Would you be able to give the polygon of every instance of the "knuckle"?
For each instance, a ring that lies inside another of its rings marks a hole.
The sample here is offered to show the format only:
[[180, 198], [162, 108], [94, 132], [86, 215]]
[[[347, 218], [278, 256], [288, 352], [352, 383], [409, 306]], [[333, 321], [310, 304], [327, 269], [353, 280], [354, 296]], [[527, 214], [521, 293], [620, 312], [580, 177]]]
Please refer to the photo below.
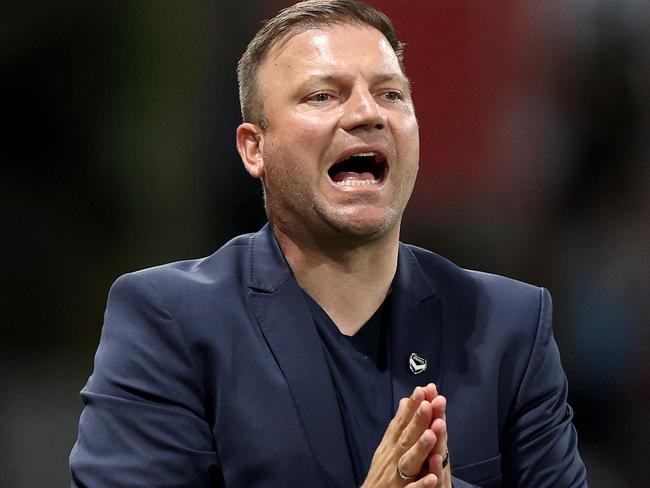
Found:
[[410, 446], [411, 445], [405, 432], [399, 438], [397, 444], [400, 449], [404, 451], [406, 451]]

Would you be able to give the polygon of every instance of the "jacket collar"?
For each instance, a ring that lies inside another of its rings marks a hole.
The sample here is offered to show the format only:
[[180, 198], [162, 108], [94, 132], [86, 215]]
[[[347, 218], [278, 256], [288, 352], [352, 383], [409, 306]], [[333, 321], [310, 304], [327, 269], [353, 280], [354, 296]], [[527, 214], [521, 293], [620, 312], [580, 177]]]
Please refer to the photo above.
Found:
[[[396, 410], [400, 399], [410, 395], [415, 387], [435, 383], [441, 392], [441, 375], [444, 339], [443, 312], [442, 302], [424, 273], [414, 253], [409, 246], [400, 243], [397, 271], [392, 290], [390, 333], [390, 346], [394, 409]], [[426, 368], [412, 370], [410, 362], [420, 360], [412, 357], [414, 355], [426, 361]]]
[[251, 304], [261, 330], [287, 382], [313, 455], [324, 481], [324, 486], [339, 487], [353, 486], [355, 480], [335, 390], [313, 319], [304, 296], [289, 267], [268, 224], [250, 238], [250, 256], [249, 283]]
[[276, 239], [272, 231], [270, 224], [267, 223], [260, 231], [250, 236], [249, 255], [249, 261], [250, 265], [249, 274], [249, 288], [262, 292], [272, 293], [289, 280], [293, 279], [293, 275]]

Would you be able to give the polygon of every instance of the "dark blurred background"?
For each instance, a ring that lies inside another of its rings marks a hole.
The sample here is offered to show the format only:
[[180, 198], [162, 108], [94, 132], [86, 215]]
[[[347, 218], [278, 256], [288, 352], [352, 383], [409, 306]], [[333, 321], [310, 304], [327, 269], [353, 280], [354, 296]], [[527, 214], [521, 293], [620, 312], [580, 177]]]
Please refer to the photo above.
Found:
[[[234, 65], [261, 21], [291, 2], [266, 0], [124, 1], [40, 0], [5, 4], [0, 21], [0, 144], [2, 240], [0, 354], [0, 487], [67, 486], [67, 457], [75, 439], [81, 404], [78, 394], [91, 371], [108, 287], [119, 274], [164, 262], [209, 254], [235, 234], [254, 231], [264, 223], [260, 187], [244, 172], [234, 147], [234, 131], [240, 119]], [[554, 296], [556, 334], [569, 380], [582, 454], [588, 464], [591, 487], [645, 487], [650, 479], [646, 451], [650, 430], [649, 317], [650, 245], [650, 3], [644, 0], [525, 0], [378, 0], [371, 2], [392, 16], [401, 38], [407, 42], [406, 63], [413, 85], [422, 138], [421, 174], [403, 226], [403, 240], [432, 249], [466, 267], [503, 274], [548, 287]]]

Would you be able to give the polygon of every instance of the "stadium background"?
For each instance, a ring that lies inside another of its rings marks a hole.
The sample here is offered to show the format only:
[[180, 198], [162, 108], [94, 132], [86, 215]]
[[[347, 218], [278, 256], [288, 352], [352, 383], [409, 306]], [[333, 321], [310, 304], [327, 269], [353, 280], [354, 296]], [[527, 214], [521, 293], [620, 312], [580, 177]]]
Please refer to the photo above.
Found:
[[[234, 131], [240, 119], [236, 92], [235, 63], [260, 22], [290, 2], [249, 0], [133, 1], [32, 0], [4, 6], [0, 26], [0, 97], [3, 123], [0, 138], [2, 243], [0, 349], [0, 487], [67, 486], [67, 456], [74, 441], [81, 404], [78, 393], [90, 373], [109, 285], [122, 273], [168, 261], [208, 255], [235, 234], [254, 231], [264, 223], [260, 186], [245, 174], [234, 147]], [[434, 250], [463, 266], [506, 275], [548, 287], [554, 296], [556, 333], [569, 381], [582, 454], [589, 467], [590, 487], [643, 487], [650, 478], [644, 452], [650, 433], [648, 335], [650, 263], [650, 4], [644, 1], [530, 0], [378, 0], [371, 2], [392, 16], [401, 39], [407, 42], [406, 61], [421, 126], [422, 152], [420, 177], [403, 225], [403, 240]]]

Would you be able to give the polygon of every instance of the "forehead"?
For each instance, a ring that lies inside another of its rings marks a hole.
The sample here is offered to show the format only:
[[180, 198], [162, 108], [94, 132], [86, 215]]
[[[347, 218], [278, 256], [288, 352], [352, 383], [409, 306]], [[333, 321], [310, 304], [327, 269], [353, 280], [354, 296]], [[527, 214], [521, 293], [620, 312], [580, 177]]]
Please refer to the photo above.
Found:
[[283, 39], [271, 48], [260, 68], [260, 77], [289, 76], [288, 81], [308, 71], [319, 72], [356, 69], [373, 70], [383, 73], [402, 73], [398, 59], [391, 45], [382, 33], [373, 27], [346, 23], [321, 26], [302, 31]]

